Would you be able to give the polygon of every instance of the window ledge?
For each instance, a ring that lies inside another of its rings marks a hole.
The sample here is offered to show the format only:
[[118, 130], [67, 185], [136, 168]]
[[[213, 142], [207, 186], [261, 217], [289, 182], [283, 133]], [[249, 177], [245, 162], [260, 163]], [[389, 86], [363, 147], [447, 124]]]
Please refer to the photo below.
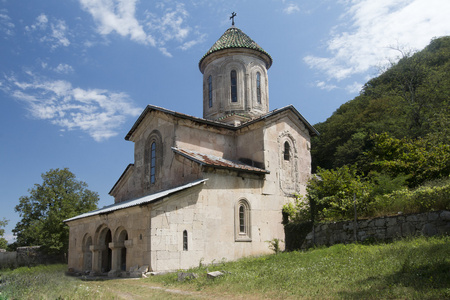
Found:
[[250, 242], [253, 240], [249, 237], [245, 236], [246, 237], [239, 237], [235, 239], [235, 242]]

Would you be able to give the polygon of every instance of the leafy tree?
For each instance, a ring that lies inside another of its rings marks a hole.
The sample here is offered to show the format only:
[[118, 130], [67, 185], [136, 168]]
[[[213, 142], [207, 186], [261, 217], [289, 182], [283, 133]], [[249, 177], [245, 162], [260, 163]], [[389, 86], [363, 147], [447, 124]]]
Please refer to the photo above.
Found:
[[41, 245], [43, 250], [48, 253], [62, 254], [67, 252], [68, 248], [69, 234], [69, 229], [62, 221], [82, 213], [96, 209], [99, 198], [97, 193], [87, 189], [87, 183], [76, 180], [75, 175], [66, 168], [63, 169], [53, 169], [41, 175], [43, 182], [42, 184], [35, 184], [34, 188], [29, 190], [30, 195], [20, 197], [20, 203], [15, 207], [15, 211], [19, 213], [22, 218], [16, 225], [12, 232], [17, 236], [17, 246]]
[[7, 241], [4, 237], [3, 239], [4, 232], [4, 229], [1, 227], [5, 227], [8, 223], [8, 219], [7, 221], [4, 217], [2, 221], [0, 219], [0, 249], [6, 249], [7, 247]]
[[441, 178], [447, 178], [450, 174], [450, 144], [431, 142], [427, 138], [413, 139], [406, 138], [400, 139], [392, 138], [387, 133], [374, 136], [374, 147], [366, 154], [372, 161], [372, 168], [378, 171], [386, 173], [393, 177], [405, 174], [411, 175], [407, 180], [409, 187], [416, 187], [424, 182]]
[[359, 168], [367, 164], [367, 158], [363, 154], [373, 146], [370, 142], [370, 137], [375, 134], [388, 133], [391, 137], [399, 139], [405, 138], [414, 139], [425, 138], [430, 142], [450, 144], [450, 78], [449, 74], [450, 66], [450, 36], [433, 39], [426, 48], [417, 53], [403, 52], [400, 60], [393, 64], [378, 77], [372, 79], [366, 83], [360, 95], [342, 105], [324, 122], [314, 125], [321, 134], [312, 139], [312, 148], [311, 152], [314, 172], [319, 167], [327, 169], [339, 168], [345, 165], [358, 164]]
[[364, 213], [368, 206], [369, 196], [373, 188], [372, 183], [357, 174], [357, 170], [355, 166], [346, 166], [329, 170], [319, 168], [316, 176], [310, 180], [307, 187], [308, 197], [310, 205], [313, 209], [314, 218], [325, 219], [347, 219], [354, 217], [354, 197], [356, 197], [356, 202], [359, 213]]

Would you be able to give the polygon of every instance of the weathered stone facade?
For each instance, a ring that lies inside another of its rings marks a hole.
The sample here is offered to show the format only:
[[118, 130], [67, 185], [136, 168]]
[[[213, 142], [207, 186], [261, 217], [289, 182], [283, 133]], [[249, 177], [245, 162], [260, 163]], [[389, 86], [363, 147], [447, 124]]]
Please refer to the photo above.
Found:
[[[222, 49], [201, 60], [208, 65], [221, 64], [223, 58], [250, 62], [239, 69], [232, 64], [222, 75], [210, 71], [207, 76], [222, 77], [214, 80], [215, 85], [205, 90], [207, 107], [219, 107], [213, 114], [203, 112], [209, 118], [197, 118], [150, 105], [145, 109], [125, 138], [134, 143], [134, 163], [129, 165], [109, 193], [116, 199], [113, 205], [66, 220], [70, 228], [69, 265], [75, 272], [108, 273], [112, 276], [124, 275], [143, 266], [152, 271], [162, 271], [188, 268], [198, 265], [200, 261], [207, 263], [224, 259], [232, 260], [251, 255], [258, 255], [271, 252], [266, 241], [283, 237], [282, 206], [292, 199], [294, 193], [305, 193], [311, 170], [310, 136], [318, 133], [292, 105], [268, 113], [267, 63], [270, 57], [259, 49], [247, 48], [237, 49], [231, 45], [232, 49]], [[238, 99], [234, 104], [229, 93], [220, 94], [232, 88], [224, 76], [231, 71], [238, 71], [237, 84]], [[257, 63], [261, 82], [250, 85], [258, 78], [245, 75], [252, 70]], [[255, 93], [261, 96], [261, 105], [250, 105], [249, 100]], [[249, 98], [239, 96], [240, 87], [244, 88]], [[245, 42], [249, 45], [253, 45], [246, 35]], [[233, 34], [240, 34], [239, 30], [232, 30]], [[210, 104], [210, 90], [214, 96]]]
[[[437, 211], [433, 212], [407, 215], [389, 216], [365, 220], [358, 220], [356, 227], [356, 237], [358, 242], [371, 241], [387, 241], [405, 237], [418, 235], [431, 236], [438, 234], [450, 234], [450, 211]], [[319, 224], [315, 225], [313, 231], [310, 232], [303, 243], [302, 248], [309, 248], [315, 245], [331, 245], [341, 243], [350, 243], [355, 242], [355, 221], [347, 221], [345, 222], [339, 222]]]

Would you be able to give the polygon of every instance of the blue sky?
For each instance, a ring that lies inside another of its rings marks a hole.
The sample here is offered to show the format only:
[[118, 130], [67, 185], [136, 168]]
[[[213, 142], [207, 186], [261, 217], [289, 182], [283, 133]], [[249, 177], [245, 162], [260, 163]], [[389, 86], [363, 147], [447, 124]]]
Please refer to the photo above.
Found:
[[100, 194], [100, 207], [114, 203], [108, 193], [127, 165], [133, 162], [133, 143], [123, 139], [147, 103], [198, 117], [202, 116], [202, 76], [198, 68], [198, 61], [231, 24], [229, 17], [234, 10], [237, 14], [236, 25], [254, 40], [272, 56], [274, 62], [269, 71], [269, 98], [271, 110], [293, 104], [311, 124], [325, 121], [340, 105], [354, 98], [363, 84], [391, 61], [396, 61], [401, 50], [421, 50], [432, 38], [450, 34], [450, 0], [312, 0], [296, 1], [274, 0], [231, 0], [227, 1], [203, 0], [171, 1], [105, 0], [0, 0], [0, 120], [2, 128], [0, 135], [0, 217], [10, 220], [4, 237], [12, 241], [11, 230], [20, 219], [14, 208], [21, 196], [26, 196], [35, 183], [41, 183], [41, 174], [51, 169], [68, 167], [79, 179], [88, 183], [90, 189]]

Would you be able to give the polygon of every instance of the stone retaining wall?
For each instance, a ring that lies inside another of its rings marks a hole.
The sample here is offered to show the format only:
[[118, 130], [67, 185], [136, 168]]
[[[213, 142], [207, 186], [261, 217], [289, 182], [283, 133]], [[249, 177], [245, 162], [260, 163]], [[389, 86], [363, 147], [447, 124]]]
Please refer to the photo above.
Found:
[[[372, 241], [388, 241], [404, 237], [421, 235], [428, 236], [432, 236], [438, 234], [450, 234], [450, 211], [438, 211], [426, 213], [393, 216], [364, 220], [358, 220], [356, 224], [356, 239], [359, 242]], [[355, 241], [355, 221], [346, 221], [344, 222], [324, 223], [314, 225], [313, 230], [307, 234], [305, 239], [302, 244], [302, 249], [313, 247], [315, 245], [331, 245], [341, 243], [351, 243]]]
[[0, 252], [0, 268], [14, 268], [24, 266], [31, 266], [41, 264], [61, 263], [65, 260], [61, 257], [45, 255], [39, 250], [41, 246], [30, 246], [28, 247], [18, 247], [15, 252]]

